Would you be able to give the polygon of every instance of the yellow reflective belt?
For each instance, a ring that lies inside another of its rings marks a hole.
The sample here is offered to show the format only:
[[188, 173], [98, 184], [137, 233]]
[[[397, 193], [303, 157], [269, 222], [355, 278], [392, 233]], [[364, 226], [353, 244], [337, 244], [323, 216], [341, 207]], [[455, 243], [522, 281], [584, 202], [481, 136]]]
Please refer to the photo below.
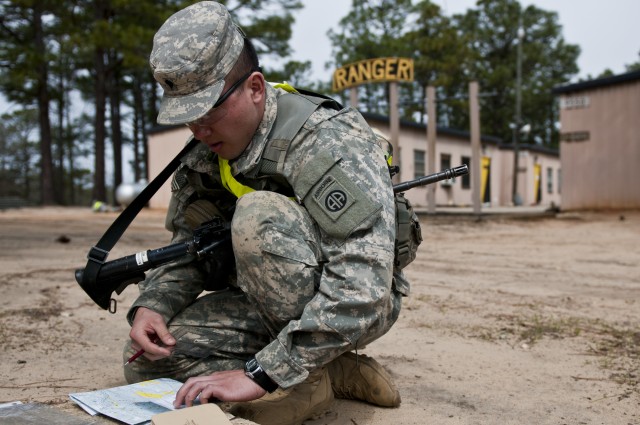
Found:
[[238, 198], [239, 198], [248, 193], [255, 191], [253, 188], [243, 185], [236, 180], [233, 176], [231, 172], [231, 168], [227, 160], [222, 158], [218, 155], [218, 160], [220, 171], [221, 180], [224, 187]]

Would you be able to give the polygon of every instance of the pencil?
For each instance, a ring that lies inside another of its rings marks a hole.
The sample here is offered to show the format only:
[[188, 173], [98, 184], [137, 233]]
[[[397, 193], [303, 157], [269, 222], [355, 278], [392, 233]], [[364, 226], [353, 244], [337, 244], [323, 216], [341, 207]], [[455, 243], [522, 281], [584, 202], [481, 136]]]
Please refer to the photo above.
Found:
[[133, 355], [128, 359], [124, 365], [125, 366], [134, 361], [139, 357], [145, 353], [145, 351], [144, 349], [140, 349]]

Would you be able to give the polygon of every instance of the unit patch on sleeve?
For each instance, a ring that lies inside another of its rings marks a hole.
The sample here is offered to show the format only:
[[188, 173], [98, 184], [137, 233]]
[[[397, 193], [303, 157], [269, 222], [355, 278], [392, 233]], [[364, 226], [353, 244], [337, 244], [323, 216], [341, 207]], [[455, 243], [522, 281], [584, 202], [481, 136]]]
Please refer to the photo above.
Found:
[[326, 214], [330, 216], [334, 221], [338, 219], [340, 215], [347, 211], [354, 202], [355, 200], [354, 196], [349, 193], [348, 189], [341, 184], [329, 175], [322, 180], [313, 191], [314, 200], [319, 204], [324, 207]]
[[323, 175], [317, 176], [311, 187], [303, 198], [304, 205], [323, 230], [332, 236], [344, 240], [360, 225], [380, 212], [382, 206], [358, 187], [340, 167], [339, 162], [335, 160], [329, 161], [328, 155], [319, 154], [316, 160], [316, 167], [320, 161], [326, 165], [319, 168], [324, 170]]

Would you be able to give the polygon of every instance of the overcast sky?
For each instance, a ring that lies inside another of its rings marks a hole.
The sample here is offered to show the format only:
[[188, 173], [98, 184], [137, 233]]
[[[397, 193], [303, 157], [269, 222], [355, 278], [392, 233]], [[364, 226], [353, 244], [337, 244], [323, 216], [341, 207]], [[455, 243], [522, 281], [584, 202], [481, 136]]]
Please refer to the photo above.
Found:
[[[557, 12], [565, 42], [581, 46], [581, 53], [578, 59], [579, 77], [596, 76], [606, 69], [610, 69], [616, 74], [625, 72], [625, 65], [640, 61], [640, 0], [520, 0], [523, 6], [534, 5], [543, 10]], [[326, 33], [331, 28], [336, 29], [339, 20], [347, 14], [351, 6], [351, 0], [301, 0], [306, 7], [297, 13], [292, 40], [293, 54], [291, 58], [299, 61], [310, 60], [313, 65], [313, 74], [311, 80], [320, 79], [330, 80], [333, 70], [324, 70], [324, 63], [331, 59], [331, 45]], [[439, 5], [447, 16], [458, 13], [463, 13], [469, 8], [475, 6], [475, 0], [431, 0]]]

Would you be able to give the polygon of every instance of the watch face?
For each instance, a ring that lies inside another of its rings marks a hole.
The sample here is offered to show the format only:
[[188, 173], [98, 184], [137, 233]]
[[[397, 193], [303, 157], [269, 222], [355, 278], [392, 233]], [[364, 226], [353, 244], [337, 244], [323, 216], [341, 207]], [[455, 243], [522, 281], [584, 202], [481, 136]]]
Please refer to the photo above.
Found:
[[254, 379], [254, 374], [262, 369], [260, 367], [259, 365], [255, 359], [250, 359], [245, 365], [245, 374], [251, 378]]

